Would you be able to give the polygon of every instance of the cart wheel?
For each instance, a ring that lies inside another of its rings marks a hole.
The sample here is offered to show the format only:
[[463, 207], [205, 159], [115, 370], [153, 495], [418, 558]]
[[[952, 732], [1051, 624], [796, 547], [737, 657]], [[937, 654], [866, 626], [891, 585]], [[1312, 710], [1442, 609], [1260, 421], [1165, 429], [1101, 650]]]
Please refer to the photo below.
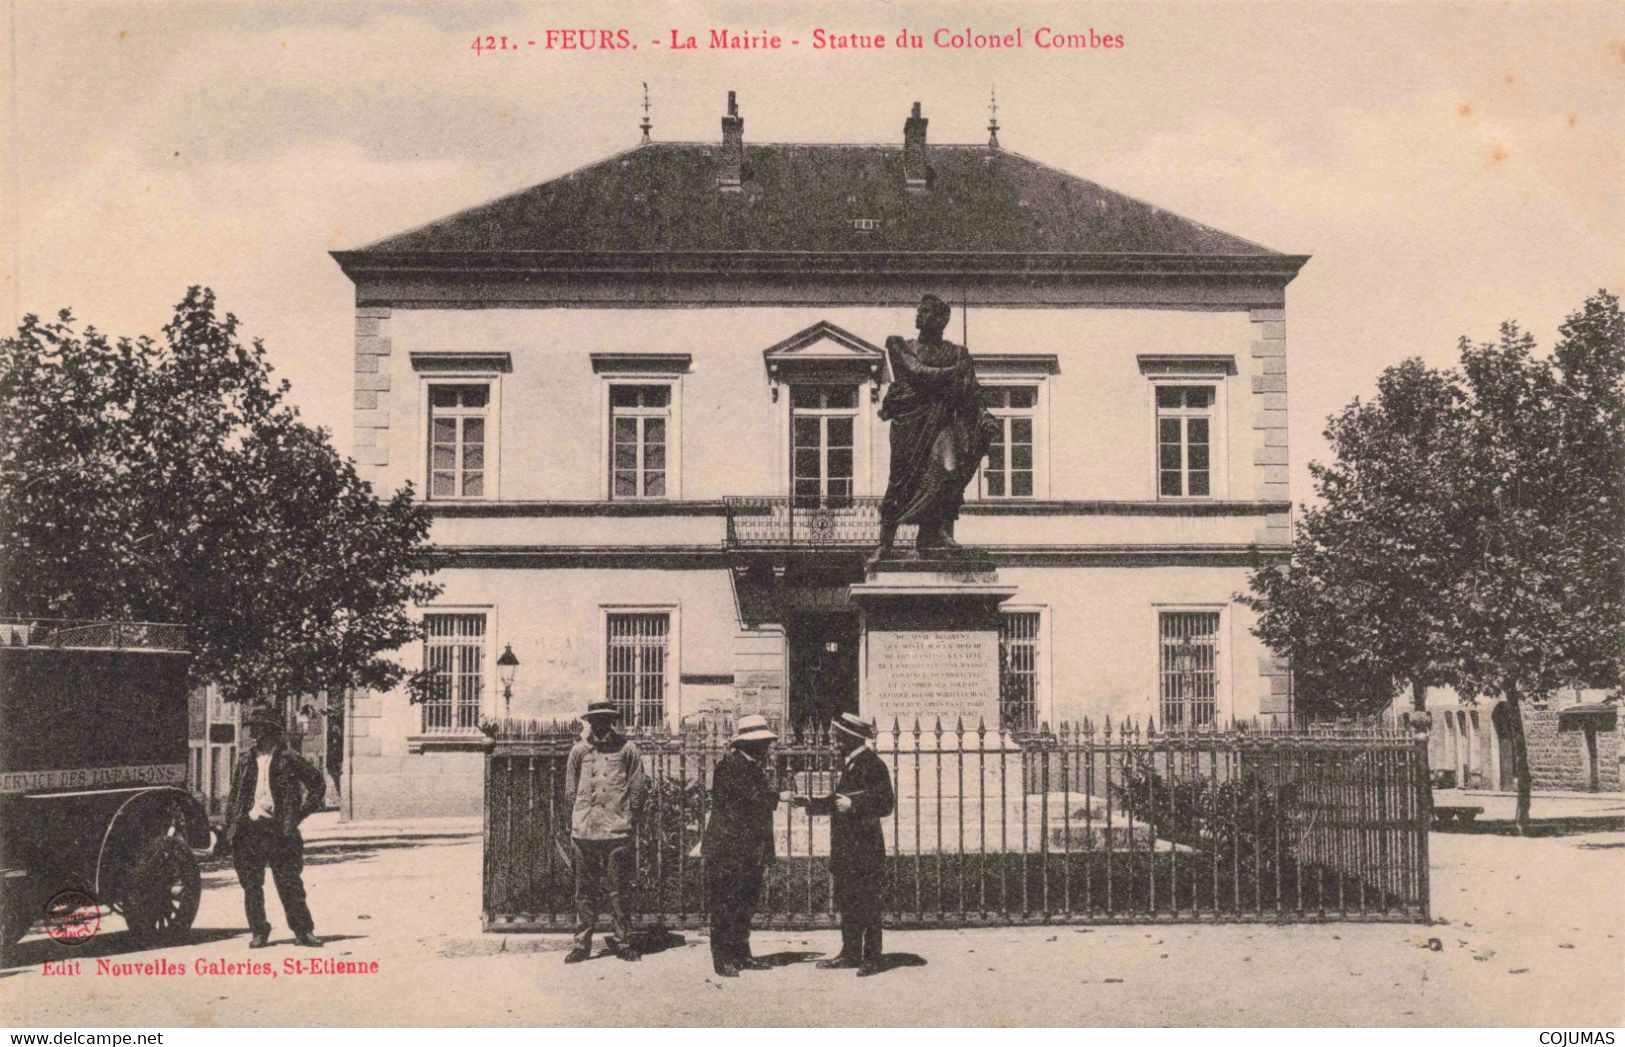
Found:
[[29, 929], [34, 919], [32, 891], [20, 887], [8, 895], [0, 907], [0, 966], [11, 966], [16, 957], [16, 945]]
[[165, 835], [153, 839], [142, 849], [136, 861], [123, 907], [128, 928], [143, 943], [173, 942], [186, 934], [195, 919], [201, 896], [201, 877], [196, 860], [186, 842], [177, 836]]

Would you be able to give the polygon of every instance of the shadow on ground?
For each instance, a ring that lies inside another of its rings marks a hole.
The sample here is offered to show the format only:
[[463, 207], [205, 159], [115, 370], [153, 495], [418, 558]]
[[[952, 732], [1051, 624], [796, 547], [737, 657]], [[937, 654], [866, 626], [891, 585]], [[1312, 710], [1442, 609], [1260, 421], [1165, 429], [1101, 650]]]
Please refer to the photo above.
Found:
[[645, 930], [636, 930], [631, 934], [632, 944], [644, 955], [655, 954], [688, 944], [685, 936], [663, 928], [654, 928]]
[[[307, 867], [368, 860], [383, 851], [459, 845], [480, 837], [478, 831], [461, 834], [414, 834], [353, 840], [331, 839], [305, 842], [305, 863]], [[212, 856], [199, 862], [204, 873], [231, 872], [233, 868], [230, 855]], [[235, 879], [205, 884], [205, 890], [229, 884], [235, 887]]]
[[755, 958], [774, 967], [780, 967], [815, 961], [825, 955], [819, 952], [803, 951], [782, 951], [775, 953], [760, 955]]
[[898, 968], [927, 966], [927, 961], [917, 954], [902, 952], [896, 953], [886, 953], [882, 955], [880, 963], [882, 973]]
[[[1553, 837], [1601, 832], [1625, 831], [1625, 816], [1578, 816], [1573, 817], [1543, 818], [1532, 820], [1526, 835], [1530, 837]], [[1463, 835], [1497, 835], [1520, 836], [1515, 822], [1506, 820], [1479, 821], [1434, 826], [1433, 832]]]
[[[4, 969], [15, 974], [19, 968], [39, 967], [45, 963], [69, 960], [93, 960], [99, 957], [128, 956], [148, 952], [159, 952], [176, 944], [145, 946], [126, 930], [100, 933], [83, 944], [66, 946], [42, 935], [20, 942], [5, 954]], [[194, 930], [179, 944], [196, 945], [241, 938], [245, 949], [249, 932], [246, 927], [240, 930], [218, 928]]]

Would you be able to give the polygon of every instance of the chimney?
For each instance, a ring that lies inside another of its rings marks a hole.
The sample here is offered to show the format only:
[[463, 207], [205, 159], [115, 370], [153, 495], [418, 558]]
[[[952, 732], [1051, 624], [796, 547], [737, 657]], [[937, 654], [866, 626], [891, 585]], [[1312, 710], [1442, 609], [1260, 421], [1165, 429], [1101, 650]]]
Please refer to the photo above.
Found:
[[740, 192], [743, 172], [743, 120], [738, 114], [735, 91], [728, 91], [727, 114], [721, 119], [723, 139], [718, 180], [719, 189], [724, 192]]
[[921, 102], [915, 101], [912, 107], [912, 113], [905, 123], [903, 163], [906, 187], [911, 192], [923, 192], [927, 189], [928, 169], [926, 157], [926, 132], [928, 120], [921, 116]]

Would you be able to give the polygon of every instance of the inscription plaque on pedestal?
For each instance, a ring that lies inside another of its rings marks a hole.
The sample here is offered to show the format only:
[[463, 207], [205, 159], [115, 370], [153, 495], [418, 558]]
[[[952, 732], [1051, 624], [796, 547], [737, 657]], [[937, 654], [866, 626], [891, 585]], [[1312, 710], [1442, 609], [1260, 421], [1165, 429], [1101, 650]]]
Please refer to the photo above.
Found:
[[933, 726], [939, 716], [945, 729], [954, 726], [961, 718], [968, 730], [980, 721], [992, 726], [999, 723], [998, 636], [990, 629], [871, 630], [868, 635], [866, 715], [873, 716], [882, 730], [889, 728], [894, 718], [907, 729], [917, 717], [922, 727]]

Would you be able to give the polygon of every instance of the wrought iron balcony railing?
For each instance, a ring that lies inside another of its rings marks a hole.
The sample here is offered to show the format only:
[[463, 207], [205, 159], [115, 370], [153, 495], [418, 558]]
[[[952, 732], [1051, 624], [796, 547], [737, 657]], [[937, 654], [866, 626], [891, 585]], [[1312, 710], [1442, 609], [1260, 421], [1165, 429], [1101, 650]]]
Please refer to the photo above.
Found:
[[[880, 528], [879, 510], [881, 499], [874, 497], [831, 499], [817, 502], [780, 496], [776, 497], [739, 497], [726, 499], [728, 545], [733, 548], [866, 548], [878, 544]], [[910, 525], [899, 529], [898, 539], [903, 542], [912, 542], [916, 528]]]

